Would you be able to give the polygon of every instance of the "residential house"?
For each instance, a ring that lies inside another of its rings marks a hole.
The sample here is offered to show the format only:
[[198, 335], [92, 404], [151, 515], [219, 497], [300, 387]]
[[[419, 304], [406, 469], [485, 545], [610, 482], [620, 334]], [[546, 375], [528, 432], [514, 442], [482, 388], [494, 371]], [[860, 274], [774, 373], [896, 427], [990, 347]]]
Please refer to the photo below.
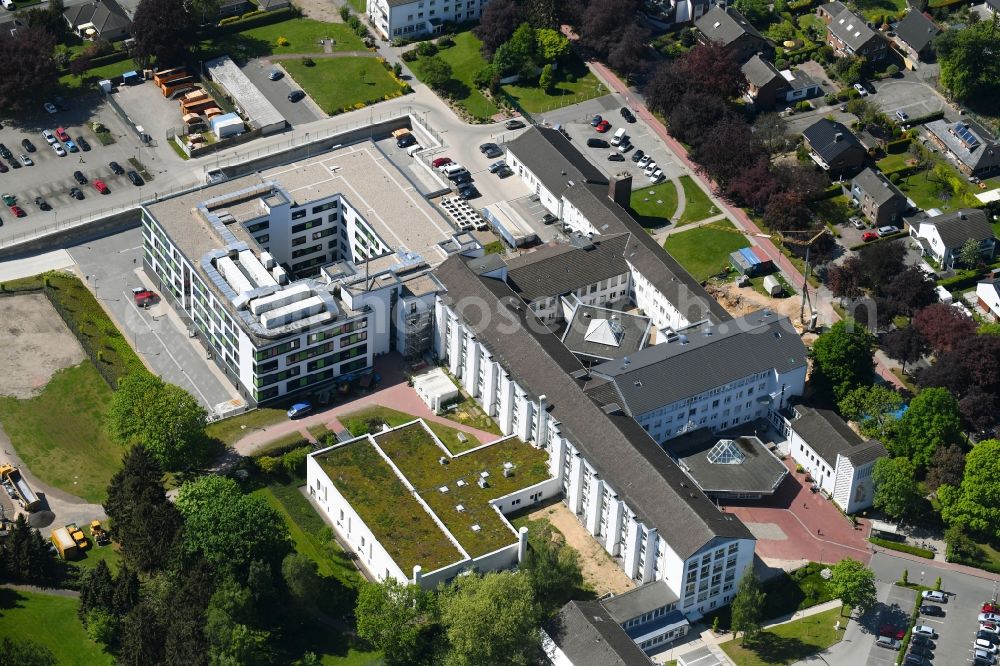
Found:
[[27, 25], [23, 21], [17, 18], [12, 18], [11, 20], [0, 22], [0, 36], [8, 35], [13, 36], [16, 34], [19, 29], [27, 28]]
[[981, 281], [977, 285], [976, 292], [977, 302], [984, 312], [992, 316], [995, 320], [1000, 319], [1000, 277], [995, 272], [989, 279]]
[[1000, 0], [986, 0], [983, 5], [985, 10], [995, 15], [1000, 14]]
[[864, 18], [860, 17], [847, 8], [843, 8], [827, 22], [827, 43], [833, 48], [836, 55], [841, 57], [854, 56], [866, 57], [870, 62], [880, 60], [886, 56], [888, 47], [886, 41], [881, 34], [868, 26]]
[[773, 109], [778, 101], [784, 101], [785, 94], [788, 89], [788, 83], [771, 62], [756, 54], [740, 67], [748, 83], [746, 97], [758, 110], [766, 110]]
[[826, 24], [830, 24], [834, 17], [840, 14], [846, 7], [843, 3], [838, 0], [831, 0], [833, 1], [818, 5], [816, 12], [818, 17]]
[[850, 176], [855, 174], [862, 168], [869, 156], [868, 151], [851, 131], [842, 123], [822, 117], [803, 131], [803, 137], [811, 158], [823, 169], [835, 176]]
[[987, 130], [974, 121], [965, 119], [952, 123], [942, 119], [928, 123], [924, 126], [937, 145], [957, 161], [959, 169], [964, 173], [980, 176], [994, 173], [1000, 170], [1000, 145]]
[[850, 195], [859, 207], [864, 216], [878, 227], [897, 223], [909, 206], [906, 198], [895, 185], [890, 182], [882, 173], [869, 167], [860, 172], [851, 182]]
[[933, 59], [933, 40], [942, 30], [925, 14], [912, 8], [903, 19], [896, 24], [893, 44], [902, 57], [907, 69], [916, 69], [917, 62], [926, 62]]
[[715, 3], [711, 0], [645, 0], [645, 11], [652, 22], [664, 24], [664, 27], [672, 27], [692, 23], [698, 19]]
[[541, 628], [541, 645], [547, 659], [545, 663], [561, 666], [650, 666], [654, 663], [613, 618], [600, 601], [569, 601], [556, 616]]
[[123, 39], [129, 35], [131, 24], [131, 20], [123, 8], [114, 0], [94, 0], [94, 1], [68, 7], [64, 10], [63, 15], [71, 30], [83, 39], [94, 39], [99, 37], [108, 41], [115, 41]]
[[412, 38], [420, 36], [440, 34], [446, 22], [455, 23], [463, 23], [477, 20], [488, 0], [435, 0], [416, 0], [367, 0], [367, 13], [372, 24], [386, 40], [399, 37]]
[[784, 93], [784, 101], [789, 103], [808, 99], [820, 95], [822, 91], [819, 84], [803, 71], [798, 69], [787, 69], [780, 72], [780, 73], [787, 83], [787, 88]]
[[986, 261], [991, 261], [995, 254], [997, 242], [985, 211], [978, 209], [962, 209], [921, 220], [910, 225], [910, 234], [919, 244], [924, 255], [932, 257], [942, 268], [952, 268], [963, 245], [970, 239], [980, 243], [980, 250]]
[[872, 506], [874, 491], [872, 470], [877, 460], [888, 455], [884, 446], [876, 440], [864, 440], [833, 411], [796, 405], [785, 412], [772, 418], [772, 423], [787, 438], [790, 456], [812, 477], [814, 483], [824, 492], [846, 513], [854, 513]]
[[715, 6], [694, 23], [702, 35], [702, 42], [711, 42], [722, 45], [737, 54], [739, 62], [744, 63], [756, 54], [761, 54], [769, 59], [773, 57], [774, 49], [764, 36], [736, 9]]

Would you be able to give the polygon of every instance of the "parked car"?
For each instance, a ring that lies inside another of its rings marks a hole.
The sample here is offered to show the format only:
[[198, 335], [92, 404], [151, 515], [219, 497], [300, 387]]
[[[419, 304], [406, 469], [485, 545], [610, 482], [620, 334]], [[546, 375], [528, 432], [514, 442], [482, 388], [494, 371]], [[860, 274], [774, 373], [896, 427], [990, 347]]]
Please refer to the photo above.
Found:
[[489, 173], [495, 173], [502, 168], [506, 166], [506, 163], [502, 160], [492, 163], [488, 168]]
[[440, 157], [432, 160], [432, 167], [437, 168], [448, 165], [452, 163], [452, 159], [448, 157]]
[[40, 132], [48, 144], [52, 145], [56, 144], [58, 140], [56, 138], [52, 131], [47, 129]]
[[908, 120], [909, 117], [907, 113], [901, 110], [895, 111], [895, 116], [898, 120], [902, 122]]
[[525, 127], [525, 124], [521, 121], [514, 119], [505, 122], [505, 128], [508, 130], [515, 130], [520, 129]]
[[77, 183], [81, 184], [85, 184], [89, 181], [84, 174], [78, 170], [73, 172], [73, 176]]
[[154, 292], [144, 287], [132, 287], [133, 298], [136, 305], [144, 308], [154, 304], [159, 301], [159, 296]]
[[58, 156], [62, 157], [67, 155], [66, 151], [61, 144], [57, 143], [52, 144], [52, 148]]
[[269, 70], [268, 76], [269, 81], [276, 81], [282, 78], [284, 74], [282, 70], [276, 68]]
[[929, 663], [923, 657], [912, 653], [906, 655], [903, 663], [909, 666], [925, 666]]
[[60, 141], [65, 142], [71, 139], [66, 130], [62, 127], [57, 127], [54, 132], [56, 136]]
[[506, 178], [513, 175], [513, 171], [506, 164], [496, 172], [496, 175], [502, 179]]
[[943, 592], [936, 590], [925, 590], [921, 592], [922, 598], [926, 600], [933, 601], [939, 603], [947, 603], [947, 596]]
[[912, 633], [916, 635], [921, 635], [926, 636], [933, 639], [937, 637], [937, 633], [935, 631], [931, 626], [925, 625], [917, 625], [912, 628]]
[[406, 133], [398, 137], [396, 142], [397, 148], [406, 148], [412, 145], [416, 144], [416, 140], [414, 136], [410, 133]]
[[482, 153], [488, 158], [495, 158], [504, 155], [502, 150], [496, 143], [484, 143], [479, 148], [481, 153]]
[[111, 168], [112, 172], [117, 175], [121, 175], [125, 173], [125, 170], [115, 161], [109, 162], [109, 168]]
[[597, 114], [599, 115], [594, 115], [590, 123], [592, 127], [596, 127], [601, 123], [603, 119], [601, 115]]
[[645, 155], [644, 151], [640, 149], [636, 149], [631, 156], [631, 160], [637, 164]]
[[894, 626], [891, 624], [885, 624], [880, 627], [878, 635], [892, 637], [901, 641], [904, 637], [906, 632], [904, 628]]
[[634, 147], [627, 139], [618, 145], [617, 149], [619, 153], [624, 154], [633, 149]]
[[920, 606], [919, 610], [921, 614], [929, 616], [944, 617], [945, 613], [943, 609], [939, 606], [931, 604], [924, 604]]
[[856, 229], [861, 230], [865, 229], [865, 223], [863, 219], [856, 216], [854, 216], [849, 219], [851, 225]]
[[126, 174], [130, 181], [136, 186], [143, 186], [144, 182], [140, 175], [134, 170], [129, 170]]
[[546, 213], [542, 219], [542, 224], [549, 225], [559, 220], [558, 218], [550, 213]]
[[55, 105], [49, 102], [44, 102], [44, 108], [49, 114], [53, 114], [57, 113], [57, 109]]
[[892, 225], [885, 225], [887, 226], [882, 226], [877, 229], [877, 232], [880, 237], [888, 236], [899, 232], [901, 230], [897, 227]]
[[312, 406], [309, 402], [295, 403], [287, 412], [288, 418], [293, 419], [306, 414], [312, 411]]
[[68, 139], [64, 141], [64, 145], [67, 150], [72, 153], [78, 152], [80, 150], [75, 143], [71, 140]]
[[458, 194], [463, 200], [467, 200], [481, 196], [480, 193], [476, 187], [470, 183], [461, 185], [458, 189]]
[[991, 611], [979, 614], [978, 619], [979, 622], [1000, 622], [1000, 614]]
[[79, 136], [76, 141], [77, 145], [85, 152], [92, 150], [90, 144], [81, 136]]
[[977, 648], [973, 650], [973, 657], [976, 663], [983, 663], [991, 665], [991, 666], [996, 663], [996, 657], [987, 650]]
[[608, 157], [608, 161], [619, 162], [625, 162], [625, 157], [621, 154], [612, 152]]
[[982, 650], [986, 651], [991, 654], [995, 654], [997, 652], [997, 648], [994, 642], [987, 639], [977, 637], [974, 642], [974, 646], [976, 650]]
[[306, 94], [301, 90], [294, 90], [289, 92], [287, 97], [288, 101], [292, 103], [296, 103], [300, 101], [305, 98]]
[[622, 117], [629, 123], [635, 123], [636, 119], [631, 110], [626, 107], [622, 107], [620, 110]]
[[913, 654], [930, 659], [933, 659], [934, 655], [934, 652], [928, 648], [916, 645], [911, 645], [909, 651], [912, 655]]
[[36, 146], [28, 139], [26, 138], [21, 141], [22, 146], [27, 152], [32, 153], [36, 152]]
[[979, 629], [976, 634], [976, 638], [986, 640], [995, 645], [1000, 641], [1000, 637], [998, 637], [996, 633], [983, 629]]
[[853, 87], [862, 97], [868, 96], [869, 92], [861, 83], [855, 83]]
[[70, 196], [78, 200], [83, 200], [84, 196], [83, 192], [78, 187], [74, 186], [74, 187], [70, 188], [69, 193]]
[[877, 240], [880, 236], [875, 232], [870, 231], [863, 233], [862, 238], [863, 242], [869, 242]]
[[880, 636], [876, 638], [875, 644], [880, 647], [899, 651], [902, 642], [892, 637], [888, 636]]
[[25, 217], [26, 213], [21, 207], [15, 204], [15, 205], [8, 206], [13, 215], [18, 218]]
[[19, 159], [22, 164], [26, 166], [35, 166], [33, 161], [27, 154], [22, 153], [19, 155]]
[[650, 183], [657, 184], [665, 179], [665, 175], [663, 171], [657, 168], [649, 177]]
[[927, 648], [933, 650], [936, 646], [934, 642], [930, 639], [924, 636], [911, 636], [911, 645], [915, 645]]
[[108, 194], [110, 191], [107, 185], [100, 179], [96, 179], [93, 183], [95, 189], [102, 194]]
[[9, 160], [13, 158], [12, 152], [2, 143], [0, 143], [0, 157], [2, 157]]
[[982, 622], [978, 624], [981, 631], [986, 631], [995, 634], [1000, 634], [1000, 625], [994, 622]]
[[35, 205], [42, 211], [47, 211], [51, 210], [51, 207], [43, 197], [37, 196], [34, 200]]
[[587, 146], [593, 148], [609, 148], [609, 143], [603, 139], [595, 138], [591, 138], [587, 140]]
[[606, 120], [602, 120], [600, 124], [595, 127], [595, 130], [599, 133], [605, 133], [609, 131], [612, 125]]
[[646, 164], [644, 171], [644, 175], [649, 176], [657, 169], [657, 165], [655, 161], [651, 161]]
[[650, 155], [644, 155], [639, 159], [637, 163], [639, 167], [644, 168], [650, 163], [652, 159]]
[[3, 193], [0, 197], [0, 201], [2, 201], [4, 205], [10, 206], [16, 204], [16, 196], [12, 194], [8, 193]]

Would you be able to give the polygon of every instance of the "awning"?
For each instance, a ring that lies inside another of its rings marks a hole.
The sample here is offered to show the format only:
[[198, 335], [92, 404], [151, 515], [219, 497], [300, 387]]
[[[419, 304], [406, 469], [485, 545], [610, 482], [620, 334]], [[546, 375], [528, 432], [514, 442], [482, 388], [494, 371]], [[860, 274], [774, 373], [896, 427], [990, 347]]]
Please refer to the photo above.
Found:
[[894, 524], [877, 520], [872, 520], [871, 527], [872, 531], [876, 531], [884, 533], [894, 534], [894, 535], [898, 534], [898, 526]]

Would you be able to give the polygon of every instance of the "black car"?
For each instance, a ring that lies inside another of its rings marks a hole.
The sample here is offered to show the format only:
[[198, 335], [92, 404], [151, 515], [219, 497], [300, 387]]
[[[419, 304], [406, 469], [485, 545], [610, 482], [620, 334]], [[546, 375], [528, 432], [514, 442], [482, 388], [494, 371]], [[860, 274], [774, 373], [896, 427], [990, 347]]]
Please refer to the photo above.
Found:
[[619, 162], [624, 162], [625, 158], [622, 154], [616, 153], [612, 153], [607, 157], [608, 161]]
[[984, 630], [980, 629], [982, 630], [977, 631], [976, 638], [985, 640], [995, 645], [1000, 641], [1000, 637], [993, 633], [989, 631]]
[[6, 173], [10, 170], [9, 169], [5, 163], [1, 160], [0, 161], [0, 173]]
[[510, 120], [505, 123], [505, 128], [508, 130], [514, 130], [524, 128], [525, 124], [521, 121], [517, 120]]
[[596, 127], [601, 123], [603, 119], [601, 115], [594, 115], [590, 123], [592, 127]]
[[924, 615], [931, 616], [943, 617], [945, 614], [944, 610], [939, 606], [931, 604], [925, 604], [920, 606], [920, 613]]
[[486, 157], [491, 158], [501, 157], [503, 153], [502, 149], [494, 143], [487, 143], [480, 146], [480, 150]]
[[287, 97], [289, 102], [295, 103], [305, 98], [306, 94], [301, 90], [294, 90], [289, 93]]
[[129, 170], [126, 174], [130, 181], [136, 186], [140, 186], [144, 184], [143, 180], [137, 172], [133, 170]]
[[594, 148], [609, 148], [609, 143], [603, 139], [595, 138], [591, 138], [587, 140], [587, 146]]
[[82, 151], [86, 152], [92, 150], [90, 145], [82, 136], [78, 136], [76, 142]]
[[620, 111], [623, 118], [629, 123], [634, 123], [636, 119], [632, 112], [626, 107], [622, 107]]
[[505, 165], [499, 169], [496, 173], [497, 176], [502, 179], [513, 175], [513, 171], [509, 167]]
[[411, 134], [408, 133], [403, 135], [398, 138], [396, 143], [398, 148], [406, 148], [412, 145], [416, 144], [416, 138]]
[[472, 176], [467, 172], [461, 173], [449, 178], [457, 185], [462, 185], [467, 184], [472, 182]]
[[934, 657], [934, 653], [929, 649], [924, 647], [914, 645], [911, 646], [909, 651], [910, 653], [921, 657], [932, 658]]
[[36, 152], [36, 148], [34, 145], [28, 138], [24, 138], [21, 143], [23, 147], [27, 152], [31, 153]]
[[558, 218], [550, 213], [546, 213], [542, 219], [543, 224], [548, 225], [552, 224], [558, 220]]
[[480, 196], [480, 193], [474, 185], [468, 184], [469, 185], [464, 185], [459, 188], [459, 196], [464, 200], [475, 198]]
[[74, 198], [78, 200], [84, 199], [84, 194], [79, 188], [74, 186], [69, 191], [69, 195]]
[[51, 210], [51, 206], [47, 202], [45, 199], [39, 196], [40, 197], [35, 197], [34, 202], [39, 209], [43, 211], [47, 211]]
[[78, 183], [82, 185], [87, 183], [89, 181], [86, 177], [82, 172], [78, 170], [73, 173], [73, 177]]
[[921, 656], [911, 653], [906, 655], [903, 663], [908, 666], [925, 666], [928, 662]]
[[639, 150], [634, 151], [631, 157], [631, 161], [638, 163], [639, 161], [645, 154], [641, 149], [637, 149]]
[[109, 162], [109, 166], [114, 174], [121, 175], [125, 173], [124, 169], [115, 161]]
[[0, 156], [8, 160], [12, 160], [12, 153], [4, 144], [0, 143]]
[[497, 144], [490, 142], [479, 145], [480, 152], [484, 154], [488, 152], [489, 150], [494, 149], [498, 149]]
[[911, 635], [911, 644], [923, 647], [930, 649], [934, 649], [936, 647], [933, 641], [929, 638], [925, 636], [917, 635]]

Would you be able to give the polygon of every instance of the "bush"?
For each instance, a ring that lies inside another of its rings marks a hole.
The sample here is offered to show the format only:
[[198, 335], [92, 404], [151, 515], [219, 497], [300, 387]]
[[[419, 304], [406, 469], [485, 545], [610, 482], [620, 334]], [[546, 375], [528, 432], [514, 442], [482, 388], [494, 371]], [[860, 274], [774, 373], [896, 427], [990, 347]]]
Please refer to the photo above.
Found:
[[351, 14], [350, 8], [346, 4], [340, 8], [339, 13], [343, 21], [347, 22]]
[[87, 613], [85, 624], [88, 636], [95, 642], [102, 645], [110, 645], [115, 639], [118, 632], [118, 623], [116, 617], [107, 611], [96, 608]]
[[932, 551], [910, 545], [873, 537], [868, 540], [874, 544], [888, 549], [911, 554], [927, 559], [934, 559], [934, 553]]
[[366, 26], [362, 23], [358, 23], [359, 24], [353, 28], [355, 33], [358, 37], [365, 38], [368, 34], [368, 30]]
[[276, 40], [276, 45], [280, 47], [284, 47], [289, 45], [290, 43], [288, 39], [283, 36], [279, 36]]
[[427, 41], [419, 43], [416, 49], [417, 54], [422, 57], [428, 57], [436, 55], [438, 52], [438, 47], [433, 42]]
[[838, 100], [838, 95], [832, 93], [828, 93], [824, 98], [825, 104], [830, 105], [836, 104]]
[[776, 59], [774, 64], [776, 69], [781, 70], [787, 69], [788, 65], [788, 61], [786, 59], [780, 58]]
[[270, 475], [281, 469], [281, 458], [269, 456], [261, 456], [255, 459], [257, 467], [262, 474]]
[[393, 63], [392, 68], [392, 72], [397, 78], [401, 77], [402, 73], [402, 68], [401, 64], [397, 62], [398, 63]]
[[894, 172], [889, 175], [889, 179], [892, 184], [898, 185], [901, 180], [900, 174], [898, 172]]
[[577, 82], [577, 78], [575, 74], [571, 72], [568, 72], [565, 77], [565, 80], [569, 83], [575, 83]]
[[353, 30], [357, 28], [361, 23], [360, 19], [355, 15], [349, 15], [346, 21], [347, 25]]
[[800, 112], [812, 110], [812, 104], [808, 101], [804, 100], [797, 103], [796, 102], [795, 109]]
[[412, 50], [406, 51], [401, 53], [401, 59], [405, 62], [413, 62], [417, 60], [417, 54], [415, 49], [410, 49]]
[[455, 44], [454, 40], [451, 35], [447, 35], [437, 40], [437, 46], [440, 48], [452, 48]]
[[308, 57], [303, 57], [301, 61], [302, 65], [306, 67], [311, 67], [315, 66], [315, 64], [314, 60]]
[[898, 75], [900, 70], [898, 66], [894, 64], [890, 64], [886, 70], [886, 74], [891, 77], [894, 77]]
[[285, 453], [282, 457], [282, 466], [286, 474], [293, 476], [303, 476], [305, 473], [306, 460], [308, 456], [312, 451], [312, 446], [304, 446]]

